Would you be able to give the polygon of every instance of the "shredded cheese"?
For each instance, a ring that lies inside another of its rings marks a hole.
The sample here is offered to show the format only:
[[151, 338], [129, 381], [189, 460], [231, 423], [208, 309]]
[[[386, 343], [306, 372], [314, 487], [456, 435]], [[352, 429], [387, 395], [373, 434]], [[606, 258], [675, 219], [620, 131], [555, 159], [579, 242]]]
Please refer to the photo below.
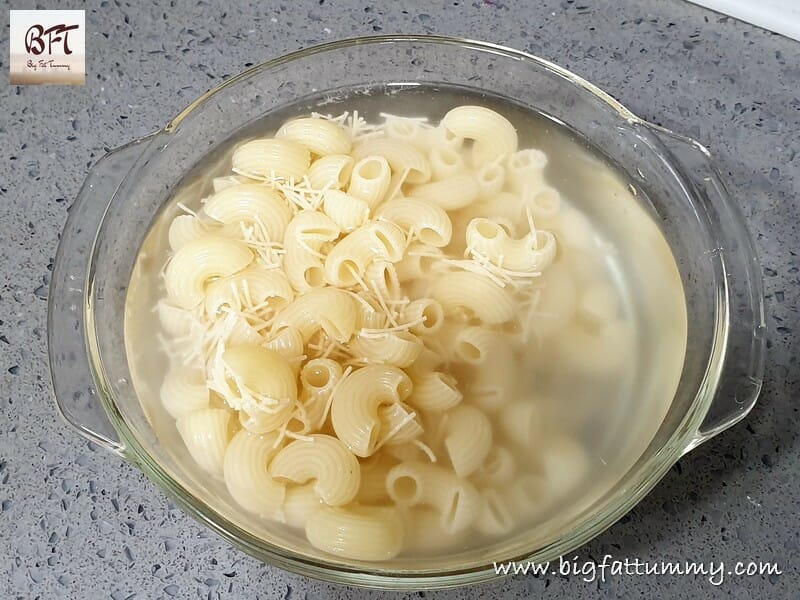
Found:
[[194, 211], [186, 206], [185, 204], [181, 202], [177, 202], [175, 205], [186, 213], [195, 217], [196, 218], [198, 218], [198, 214]]
[[341, 377], [334, 385], [326, 401], [326, 403], [319, 421], [316, 427], [321, 427], [326, 421], [330, 412], [332, 403], [343, 381], [353, 372], [353, 366], [348, 366], [343, 372]]
[[388, 432], [386, 434], [377, 445], [376, 449], [381, 447], [390, 441], [394, 437], [409, 423], [415, 420], [417, 415], [414, 411], [410, 412], [407, 412], [401, 421], [397, 424]]
[[431, 463], [437, 463], [437, 458], [435, 454], [431, 448], [426, 444], [418, 439], [412, 441], [413, 445], [417, 447], [425, 453], [429, 459]]

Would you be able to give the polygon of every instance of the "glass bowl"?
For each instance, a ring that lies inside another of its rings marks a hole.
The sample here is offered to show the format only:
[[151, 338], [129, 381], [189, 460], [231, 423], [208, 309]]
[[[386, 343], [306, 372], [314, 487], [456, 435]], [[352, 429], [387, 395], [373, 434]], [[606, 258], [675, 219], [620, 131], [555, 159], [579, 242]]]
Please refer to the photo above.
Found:
[[[203, 95], [157, 132], [110, 152], [93, 167], [72, 207], [59, 245], [51, 287], [48, 327], [49, 356], [57, 406], [65, 419], [87, 438], [135, 464], [188, 513], [234, 545], [265, 562], [312, 577], [345, 584], [398, 589], [444, 588], [498, 578], [491, 562], [513, 560], [547, 561], [573, 550], [603, 531], [638, 503], [684, 453], [742, 419], [752, 409], [761, 388], [764, 353], [762, 288], [756, 255], [739, 210], [728, 195], [706, 149], [698, 142], [641, 120], [600, 89], [552, 63], [518, 51], [485, 43], [447, 37], [383, 36], [340, 41], [303, 50], [252, 68]], [[356, 95], [379, 85], [411, 88], [424, 83], [484, 89], [549, 115], [601, 149], [630, 182], [632, 194], [659, 226], [677, 264], [686, 297], [688, 346], [676, 394], [649, 445], [615, 486], [546, 538], [520, 538], [493, 553], [474, 551], [454, 560], [407, 560], [403, 563], [359, 563], [316, 554], [278, 534], [256, 535], [234, 517], [237, 511], [182, 468], [161, 443], [134, 389], [124, 335], [125, 297], [138, 252], [160, 209], [192, 166], [249, 121], [306, 97]]]

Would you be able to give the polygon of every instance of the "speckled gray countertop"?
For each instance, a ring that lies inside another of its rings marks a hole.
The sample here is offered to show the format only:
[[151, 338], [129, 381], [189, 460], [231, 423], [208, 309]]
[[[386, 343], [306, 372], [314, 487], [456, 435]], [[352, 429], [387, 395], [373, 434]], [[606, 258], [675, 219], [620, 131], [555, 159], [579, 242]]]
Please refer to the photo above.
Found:
[[[92, 2], [87, 9], [87, 85], [83, 87], [17, 87], [0, 80], [0, 558], [0, 594], [5, 598], [302, 598], [389, 597], [388, 593], [359, 591], [316, 582], [266, 566], [230, 547], [183, 514], [135, 468], [88, 444], [57, 417], [50, 395], [46, 357], [45, 326], [49, 278], [60, 229], [87, 170], [105, 151], [156, 129], [198, 95], [253, 64], [318, 42], [379, 32], [452, 34], [490, 41], [526, 50], [561, 64], [600, 85], [641, 116], [697, 138], [711, 148], [756, 238], [765, 277], [769, 350], [765, 386], [758, 405], [746, 421], [687, 455], [635, 510], [577, 554], [580, 560], [600, 559], [605, 554], [642, 560], [777, 561], [784, 575], [729, 578], [717, 588], [700, 577], [613, 576], [604, 583], [582, 581], [580, 577], [518, 577], [473, 588], [410, 597], [581, 597], [597, 593], [606, 597], [797, 597], [800, 520], [800, 454], [798, 450], [798, 345], [800, 137], [800, 44], [676, 0], [562, 0], [523, 4], [507, 1], [387, 2], [382, 9], [365, 2], [327, 0], [243, 3], [218, 1]], [[8, 48], [8, 11], [1, 11], [0, 47]], [[7, 56], [1, 55], [0, 66], [7, 77]], [[15, 2], [14, 8], [33, 8], [33, 3]]]

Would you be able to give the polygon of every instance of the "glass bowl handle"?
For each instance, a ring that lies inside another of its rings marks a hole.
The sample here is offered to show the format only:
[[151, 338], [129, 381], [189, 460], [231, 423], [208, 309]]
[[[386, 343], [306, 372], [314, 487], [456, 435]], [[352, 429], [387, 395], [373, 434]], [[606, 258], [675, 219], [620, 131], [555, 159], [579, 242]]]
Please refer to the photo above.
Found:
[[154, 134], [110, 151], [92, 167], [75, 201], [70, 207], [67, 222], [61, 235], [54, 266], [49, 294], [48, 313], [48, 347], [51, 376], [56, 406], [61, 416], [85, 438], [117, 454], [124, 455], [124, 448], [104, 409], [96, 383], [88, 353], [86, 329], [86, 305], [90, 259], [98, 230], [108, 207], [119, 186]]
[[707, 149], [696, 141], [655, 125], [648, 124], [681, 165], [682, 174], [705, 210], [712, 234], [716, 237], [714, 247], [707, 253], [709, 259], [719, 261], [724, 272], [725, 315], [727, 335], [717, 341], [724, 344], [724, 359], [720, 367], [719, 382], [713, 401], [703, 422], [685, 450], [688, 451], [743, 419], [755, 405], [763, 380], [766, 333], [764, 318], [763, 287], [760, 267], [752, 240], [747, 230], [743, 214], [726, 189]]

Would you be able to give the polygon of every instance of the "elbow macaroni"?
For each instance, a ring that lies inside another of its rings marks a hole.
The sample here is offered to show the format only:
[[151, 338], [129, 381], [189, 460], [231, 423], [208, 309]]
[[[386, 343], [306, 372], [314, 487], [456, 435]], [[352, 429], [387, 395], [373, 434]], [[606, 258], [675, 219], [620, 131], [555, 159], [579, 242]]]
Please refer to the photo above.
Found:
[[437, 280], [431, 291], [431, 296], [440, 303], [446, 315], [458, 318], [477, 318], [491, 325], [500, 324], [510, 320], [514, 314], [514, 305], [506, 290], [498, 286], [490, 280], [473, 272], [466, 272], [460, 271], [445, 274]]
[[355, 162], [353, 158], [346, 154], [340, 154], [325, 156], [314, 161], [311, 166], [308, 173], [309, 183], [313, 189], [325, 190], [330, 189], [339, 190], [347, 186], [350, 179]]
[[259, 184], [241, 184], [228, 187], [218, 192], [208, 199], [203, 206], [203, 212], [212, 219], [221, 223], [226, 224], [241, 222], [257, 226], [262, 229], [266, 240], [277, 241], [282, 240], [287, 226], [292, 217], [292, 213], [286, 201], [274, 190]]
[[492, 446], [492, 426], [484, 412], [472, 406], [460, 405], [447, 413], [444, 428], [444, 445], [456, 475], [460, 477], [468, 477], [481, 467]]
[[458, 137], [474, 140], [472, 156], [473, 165], [483, 165], [510, 156], [517, 151], [517, 132], [513, 125], [504, 117], [493, 110], [478, 106], [462, 106], [453, 109], [446, 114], [440, 123]]
[[277, 451], [274, 445], [277, 439], [277, 434], [262, 435], [254, 434], [246, 430], [241, 430], [233, 438], [229, 444], [225, 453], [223, 470], [226, 487], [235, 501], [248, 511], [264, 516], [271, 514], [282, 506], [286, 492], [285, 485], [275, 481], [268, 473], [268, 463]]
[[317, 548], [334, 555], [349, 559], [373, 561], [391, 559], [401, 551], [403, 540], [403, 532], [397, 510], [388, 507], [355, 505], [350, 507], [325, 507], [311, 515], [304, 529], [310, 543]]
[[309, 151], [321, 157], [348, 154], [351, 149], [351, 138], [342, 126], [332, 121], [313, 118], [299, 118], [288, 122], [281, 127], [276, 134], [276, 138], [290, 140], [304, 147]]
[[413, 198], [404, 198], [387, 202], [377, 209], [375, 218], [388, 220], [403, 228], [406, 232], [410, 232], [423, 243], [436, 247], [442, 247], [449, 244], [452, 234], [452, 224], [445, 210], [431, 202]]
[[440, 524], [443, 530], [449, 533], [454, 533], [470, 527], [478, 517], [481, 509], [481, 503], [478, 491], [468, 480], [460, 478], [454, 473], [443, 467], [421, 463], [406, 462], [398, 465], [390, 470], [386, 480], [388, 494], [398, 505], [413, 506], [424, 504], [431, 506], [438, 511]]
[[380, 442], [384, 427], [378, 414], [378, 410], [382, 405], [398, 403], [407, 399], [411, 391], [411, 383], [407, 375], [396, 366], [375, 366], [362, 367], [343, 379], [334, 396], [331, 407], [332, 424], [338, 438], [343, 441], [354, 454], [361, 457], [371, 456], [376, 450]]
[[324, 288], [310, 291], [297, 299], [277, 315], [275, 324], [280, 327], [285, 326], [294, 327], [302, 336], [304, 343], [308, 343], [314, 333], [321, 329], [334, 340], [341, 342], [347, 342], [355, 331], [358, 314], [353, 298], [343, 291], [335, 288]]
[[325, 504], [332, 506], [346, 505], [353, 500], [360, 486], [360, 468], [357, 460], [341, 441], [331, 436], [318, 434], [309, 436], [309, 440], [297, 440], [292, 442], [278, 452], [270, 462], [269, 471], [272, 478], [283, 479], [299, 484], [303, 484], [313, 480], [315, 491]]
[[207, 285], [217, 278], [229, 276], [247, 267], [253, 260], [253, 253], [242, 243], [222, 237], [204, 236], [187, 243], [177, 250], [168, 264], [165, 273], [165, 284], [168, 296], [182, 308], [190, 309], [201, 303], [205, 297]]
[[232, 170], [236, 173], [256, 180], [268, 180], [275, 178], [298, 181], [306, 175], [310, 165], [310, 152], [301, 145], [288, 139], [258, 139], [245, 143], [236, 149], [232, 157]]
[[352, 169], [348, 191], [352, 196], [362, 199], [371, 209], [379, 204], [385, 197], [391, 185], [391, 170], [388, 162], [383, 156], [367, 156], [356, 163]]
[[324, 193], [323, 207], [324, 212], [335, 222], [342, 232], [348, 233], [364, 224], [367, 220], [369, 216], [370, 210], [369, 206], [365, 200], [352, 196], [339, 190], [329, 190]]
[[385, 159], [394, 173], [406, 173], [405, 181], [414, 184], [423, 183], [429, 180], [431, 176], [431, 171], [425, 155], [413, 146], [396, 139], [385, 137], [372, 137], [364, 140], [355, 150], [354, 154], [356, 161], [371, 156], [380, 156]]
[[176, 427], [192, 457], [201, 469], [212, 475], [218, 476], [223, 474], [224, 457], [232, 432], [232, 412], [222, 408], [204, 408], [186, 413], [177, 419]]
[[[481, 106], [460, 106], [448, 112], [439, 124], [388, 115], [381, 126], [366, 125], [357, 118], [300, 117], [285, 123], [272, 137], [261, 137], [236, 146], [230, 158], [231, 174], [212, 178], [213, 190], [197, 209], [173, 218], [167, 233], [171, 256], [163, 271], [166, 298], [157, 305], [168, 351], [184, 358], [168, 368], [158, 393], [192, 458], [205, 472], [221, 478], [234, 502], [253, 515], [303, 529], [316, 549], [349, 560], [380, 561], [424, 545], [431, 550], [476, 536], [504, 536], [545, 505], [540, 489], [553, 498], [587, 475], [586, 451], [565, 435], [543, 435], [538, 408], [529, 397], [517, 398], [524, 385], [515, 367], [528, 339], [547, 339], [550, 356], [584, 362], [583, 370], [613, 373], [613, 366], [602, 362], [599, 350], [608, 346], [630, 350], [613, 290], [597, 285], [577, 290], [555, 248], [569, 224], [557, 192], [545, 182], [546, 154], [519, 147], [516, 129], [504, 116]], [[542, 473], [532, 476], [515, 456], [536, 446]], [[560, 328], [574, 328], [587, 347], [577, 348], [549, 336]], [[582, 248], [579, 234], [571, 233], [569, 248]], [[556, 311], [555, 325], [536, 315]], [[545, 452], [547, 439], [553, 439], [553, 452]]]
[[379, 259], [397, 263], [402, 257], [405, 246], [405, 237], [402, 231], [393, 223], [385, 221], [369, 223], [354, 231], [339, 242], [331, 251], [325, 259], [325, 280], [332, 286], [351, 286], [357, 284], [364, 276], [367, 268], [373, 260]]

